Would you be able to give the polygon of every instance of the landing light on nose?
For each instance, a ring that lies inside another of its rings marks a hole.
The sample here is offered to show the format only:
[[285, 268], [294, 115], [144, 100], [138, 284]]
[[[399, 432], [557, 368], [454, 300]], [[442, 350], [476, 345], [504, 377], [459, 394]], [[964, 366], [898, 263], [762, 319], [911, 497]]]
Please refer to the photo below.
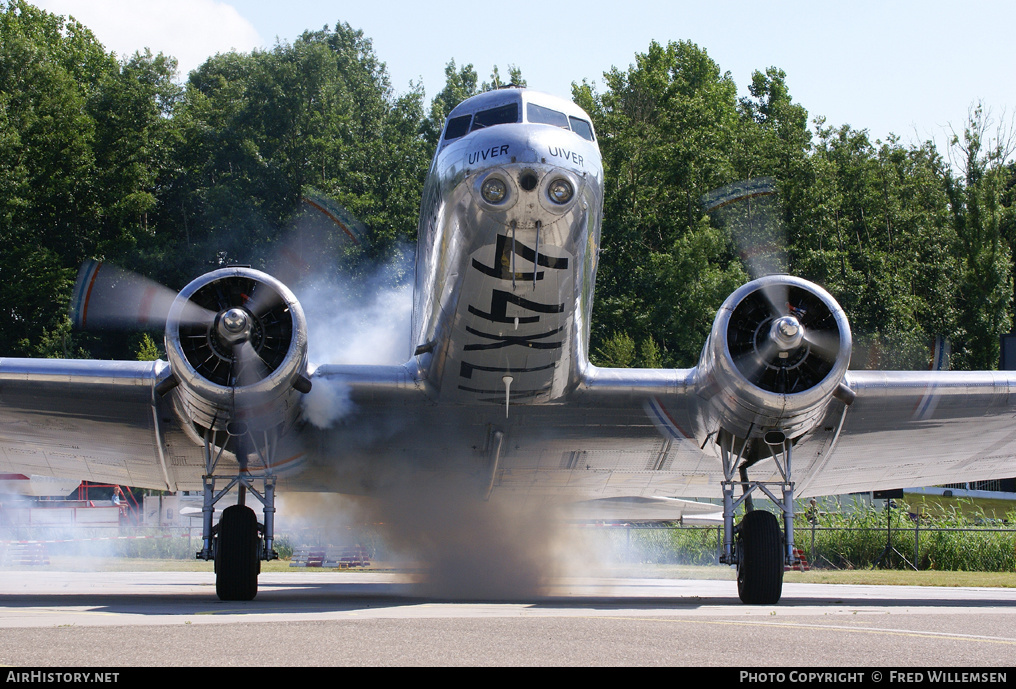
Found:
[[481, 187], [481, 193], [483, 197], [488, 203], [497, 204], [501, 202], [505, 199], [507, 192], [507, 188], [505, 184], [502, 180], [492, 177], [484, 181]]
[[574, 193], [572, 185], [566, 179], [559, 179], [552, 181], [548, 188], [548, 194], [552, 202], [561, 205], [567, 203], [572, 197]]

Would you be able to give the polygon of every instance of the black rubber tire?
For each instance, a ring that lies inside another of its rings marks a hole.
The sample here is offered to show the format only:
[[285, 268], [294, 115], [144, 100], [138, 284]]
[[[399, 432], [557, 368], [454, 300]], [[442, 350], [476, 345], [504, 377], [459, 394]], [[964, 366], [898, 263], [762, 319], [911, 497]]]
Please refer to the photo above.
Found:
[[778, 603], [781, 598], [784, 568], [783, 537], [776, 515], [763, 510], [755, 510], [747, 513], [741, 521], [738, 536], [738, 548], [737, 580], [739, 597], [743, 603], [757, 605], [770, 605]]
[[225, 509], [219, 522], [217, 542], [215, 553], [216, 592], [221, 601], [248, 601], [254, 599], [258, 590], [258, 576], [260, 572], [259, 541], [256, 516], [252, 509], [239, 505], [234, 505]]

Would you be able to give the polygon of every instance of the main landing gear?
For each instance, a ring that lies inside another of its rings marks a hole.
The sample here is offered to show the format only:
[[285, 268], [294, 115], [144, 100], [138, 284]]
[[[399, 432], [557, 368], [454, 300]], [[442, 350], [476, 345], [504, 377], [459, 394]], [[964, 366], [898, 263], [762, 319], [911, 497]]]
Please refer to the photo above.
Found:
[[257, 595], [260, 566], [261, 544], [257, 520], [254, 511], [246, 506], [237, 504], [226, 508], [223, 512], [216, 530], [214, 553], [214, 570], [216, 574], [216, 592], [220, 600], [233, 601], [250, 601]]
[[[231, 424], [225, 434], [209, 430], [204, 437], [205, 462], [203, 516], [203, 548], [195, 554], [197, 559], [213, 560], [216, 577], [216, 594], [223, 601], [250, 601], [257, 595], [261, 562], [279, 558], [274, 550], [275, 478], [269, 459], [274, 451], [274, 438], [267, 432], [260, 445], [245, 427]], [[216, 475], [216, 469], [228, 443], [238, 459], [239, 469], [236, 475]], [[218, 523], [213, 526], [214, 505], [236, 486], [238, 494], [238, 503], [225, 508]], [[259, 523], [254, 511], [245, 504], [248, 492], [263, 505], [264, 523]], [[216, 491], [216, 481], [226, 481], [226, 486]], [[253, 459], [261, 466], [252, 470], [248, 463]], [[263, 487], [259, 493], [256, 485]]]
[[[798, 565], [793, 546], [794, 484], [791, 478], [792, 442], [780, 431], [770, 431], [762, 438], [783, 480], [778, 482], [748, 481], [746, 463], [750, 442], [722, 433], [719, 441], [724, 474], [722, 485], [723, 497], [724, 542], [720, 562], [736, 565], [739, 598], [746, 604], [769, 605], [778, 603], [782, 594], [784, 565]], [[770, 512], [752, 509], [751, 495], [757, 488], [781, 508], [784, 524], [782, 533], [777, 517]], [[745, 515], [735, 527], [733, 520], [736, 508], [745, 503]], [[741, 497], [734, 498], [734, 486], [741, 488]], [[781, 498], [777, 498], [771, 489], [781, 489]], [[735, 469], [739, 471], [739, 480], [735, 480]]]

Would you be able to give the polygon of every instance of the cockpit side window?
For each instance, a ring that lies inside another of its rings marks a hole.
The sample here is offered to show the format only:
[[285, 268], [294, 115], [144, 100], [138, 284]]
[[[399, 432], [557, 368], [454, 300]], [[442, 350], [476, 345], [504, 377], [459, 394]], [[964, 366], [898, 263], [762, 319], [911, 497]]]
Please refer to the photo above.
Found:
[[482, 128], [501, 124], [518, 122], [519, 116], [518, 102], [477, 112], [474, 116], [472, 126], [470, 131], [474, 131]]
[[526, 111], [527, 120], [531, 123], [542, 123], [557, 126], [565, 129], [569, 128], [568, 118], [564, 113], [532, 103], [528, 103]]
[[471, 115], [468, 114], [449, 119], [446, 127], [444, 139], [447, 141], [461, 137], [468, 133]]
[[569, 120], [571, 124], [571, 129], [580, 136], [585, 139], [590, 141], [594, 141], [594, 137], [591, 125], [588, 121], [574, 116], [569, 116]]

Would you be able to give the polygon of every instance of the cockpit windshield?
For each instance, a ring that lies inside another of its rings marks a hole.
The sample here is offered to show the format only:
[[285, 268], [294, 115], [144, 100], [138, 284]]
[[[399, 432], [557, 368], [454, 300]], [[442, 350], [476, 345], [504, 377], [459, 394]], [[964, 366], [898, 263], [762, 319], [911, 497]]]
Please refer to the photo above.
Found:
[[530, 102], [526, 108], [527, 121], [531, 123], [548, 124], [566, 129], [570, 129], [583, 138], [589, 141], [595, 141], [591, 125], [587, 120], [578, 117], [566, 115], [562, 112]]
[[526, 110], [527, 120], [531, 123], [540, 123], [553, 125], [567, 129], [569, 128], [568, 117], [563, 113], [559, 111], [532, 103], [528, 103]]
[[589, 141], [594, 141], [593, 131], [590, 123], [583, 119], [569, 115], [569, 120], [571, 124], [571, 128], [576, 134]]
[[477, 112], [474, 116], [471, 131], [500, 124], [515, 123], [519, 121], [519, 110], [517, 102]]
[[449, 140], [461, 137], [468, 133], [471, 116], [467, 114], [449, 119], [445, 131], [445, 140]]
[[[482, 110], [472, 114], [465, 114], [450, 118], [447, 122], [443, 139], [447, 141], [463, 137], [470, 132], [496, 125], [521, 122], [519, 102], [514, 102]], [[561, 111], [531, 102], [526, 102], [525, 119], [530, 123], [551, 125], [572, 131], [587, 141], [595, 141], [592, 125], [588, 120], [567, 114]]]

